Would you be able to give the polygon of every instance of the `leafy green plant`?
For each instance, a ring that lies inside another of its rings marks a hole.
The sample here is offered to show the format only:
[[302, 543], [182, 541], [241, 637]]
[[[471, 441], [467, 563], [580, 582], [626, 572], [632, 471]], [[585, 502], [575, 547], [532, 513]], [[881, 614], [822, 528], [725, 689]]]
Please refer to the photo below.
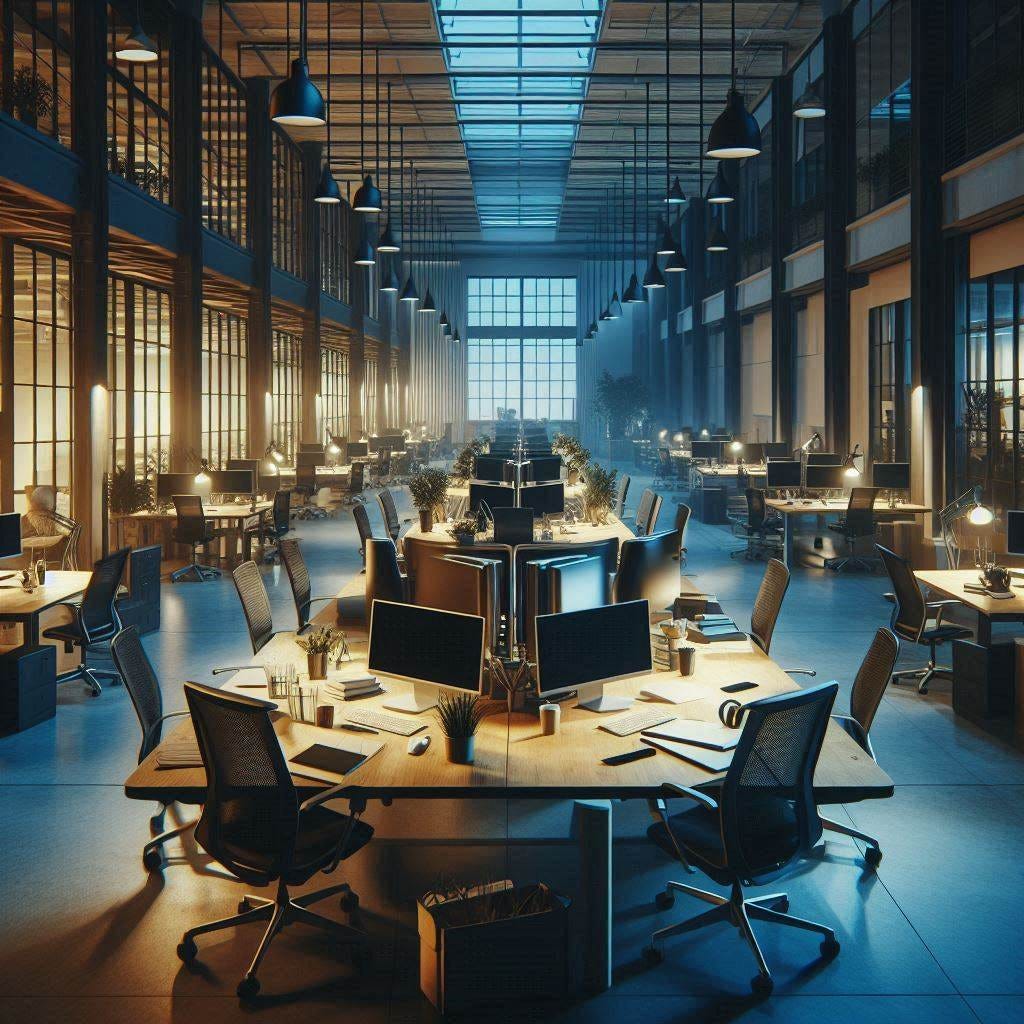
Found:
[[475, 735], [479, 725], [488, 714], [489, 710], [486, 701], [478, 694], [460, 693], [451, 694], [440, 692], [437, 699], [436, 718], [442, 733], [448, 738], [465, 738]]
[[473, 439], [463, 447], [454, 461], [452, 469], [452, 476], [463, 482], [473, 477], [475, 458], [486, 450], [487, 444], [487, 439], [483, 437], [478, 437]]
[[606, 369], [598, 380], [595, 391], [595, 412], [607, 422], [608, 436], [612, 438], [621, 438], [635, 434], [648, 416], [649, 396], [647, 389], [639, 377], [635, 375], [626, 375], [615, 378]]
[[306, 637], [297, 638], [296, 644], [308, 654], [326, 654], [330, 659], [337, 660], [347, 657], [349, 653], [346, 633], [342, 630], [333, 627], [323, 626], [313, 631]]
[[437, 468], [428, 468], [418, 472], [411, 477], [409, 484], [410, 493], [415, 507], [421, 510], [430, 510], [435, 511], [443, 509], [450, 481], [449, 474]]
[[25, 65], [18, 68], [14, 71], [9, 89], [3, 92], [4, 105], [10, 104], [20, 119], [33, 124], [39, 119], [49, 116], [56, 107], [56, 96], [52, 86], [29, 66]]
[[597, 463], [590, 463], [586, 468], [583, 501], [586, 516], [594, 523], [604, 523], [615, 501], [617, 470], [607, 471]]
[[147, 478], [136, 478], [134, 471], [119, 464], [108, 477], [108, 505], [110, 513], [117, 515], [129, 515], [151, 506], [153, 499], [152, 486]]
[[552, 452], [561, 455], [569, 472], [582, 472], [591, 459], [591, 452], [583, 446], [577, 437], [559, 432], [552, 441]]
[[478, 527], [478, 520], [474, 517], [465, 517], [456, 521], [449, 527], [448, 532], [453, 538], [457, 538], [463, 535], [475, 535]]

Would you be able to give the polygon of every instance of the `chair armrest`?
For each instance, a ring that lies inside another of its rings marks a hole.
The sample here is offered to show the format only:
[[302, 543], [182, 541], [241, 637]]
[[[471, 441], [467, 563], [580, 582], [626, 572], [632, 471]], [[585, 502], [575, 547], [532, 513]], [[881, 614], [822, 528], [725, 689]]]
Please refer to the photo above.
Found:
[[930, 601], [926, 602], [926, 614], [927, 618], [934, 618], [937, 626], [941, 624], [943, 614], [947, 608], [962, 605], [961, 601], [954, 599], [942, 599], [938, 601]]
[[718, 804], [713, 798], [702, 792], [693, 788], [680, 786], [671, 782], [666, 782], [662, 784], [662, 788], [667, 791], [667, 795], [672, 798], [679, 797], [683, 797], [691, 799], [700, 804], [708, 810], [718, 810]]
[[263, 669], [263, 665], [246, 664], [248, 665], [238, 665], [218, 667], [211, 670], [211, 675], [215, 676], [229, 672], [237, 672], [249, 669]]
[[190, 716], [190, 711], [184, 710], [168, 713], [163, 715], [152, 723], [146, 731], [145, 738], [147, 743], [154, 732], [166, 721], [177, 717]]
[[782, 670], [788, 674], [801, 675], [807, 675], [812, 677], [816, 677], [816, 670], [812, 669], [795, 668], [791, 669], [787, 668], [787, 669]]
[[313, 796], [302, 802], [299, 807], [300, 814], [323, 803], [340, 796], [342, 791], [350, 786], [346, 783], [340, 783], [325, 790], [320, 793]]

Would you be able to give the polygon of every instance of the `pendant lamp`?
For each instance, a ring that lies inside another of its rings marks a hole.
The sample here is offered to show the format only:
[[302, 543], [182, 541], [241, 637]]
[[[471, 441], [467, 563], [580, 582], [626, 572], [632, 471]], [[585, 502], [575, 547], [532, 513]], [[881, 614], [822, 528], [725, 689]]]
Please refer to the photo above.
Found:
[[668, 185], [671, 175], [671, 70], [670, 66], [671, 50], [670, 11], [669, 0], [664, 0], [665, 58], [665, 124], [666, 146], [666, 183], [668, 187], [664, 200], [665, 204], [678, 205], [683, 203], [687, 200], [678, 176]]
[[669, 257], [663, 269], [663, 273], [680, 273], [687, 270], [688, 266], [684, 256], [682, 254], [681, 250], [677, 249]]
[[[327, 205], [340, 204], [341, 200], [340, 190], [330, 168], [331, 150], [331, 126], [328, 106], [325, 111], [326, 121], [326, 158], [322, 166], [320, 176], [314, 194], [314, 202]], [[332, 21], [331, 0], [327, 1], [327, 85], [328, 101], [330, 94], [331, 72], [331, 27]]]
[[719, 205], [735, 202], [735, 190], [730, 184], [722, 162], [719, 162], [716, 172], [709, 185], [705, 197], [708, 203]]
[[720, 159], [736, 159], [760, 155], [762, 147], [761, 129], [753, 115], [746, 109], [743, 95], [736, 89], [736, 63], [735, 52], [736, 30], [736, 2], [731, 0], [731, 44], [732, 82], [727, 98], [725, 109], [716, 120], [709, 133], [706, 152], [709, 157]]
[[801, 120], [817, 119], [825, 117], [827, 112], [823, 102], [814, 87], [809, 84], [793, 105], [793, 116]]
[[676, 251], [676, 246], [669, 224], [665, 221], [662, 228], [661, 237], [656, 252], [659, 255], [670, 255]]
[[728, 251], [729, 247], [728, 237], [724, 231], [720, 223], [716, 220], [713, 224], [706, 243], [706, 251], [713, 253], [719, 253]]
[[667, 204], [678, 205], [686, 202], [686, 196], [682, 188], [679, 177], [675, 176], [665, 201]]
[[644, 289], [650, 289], [663, 288], [667, 285], [658, 266], [656, 255], [652, 253], [643, 282]]
[[354, 261], [356, 265], [365, 266], [373, 266], [376, 262], [376, 258], [373, 245], [370, 240], [367, 224], [364, 223], [359, 244], [357, 250], [356, 257]]
[[400, 283], [392, 260], [387, 260], [387, 270], [383, 276], [382, 282], [379, 289], [384, 292], [397, 293], [400, 287]]
[[392, 149], [391, 110], [392, 84], [389, 80], [387, 90], [387, 203], [388, 217], [383, 231], [378, 240], [377, 247], [379, 252], [396, 253], [400, 251], [400, 246], [392, 231]]
[[141, 3], [137, 1], [135, 22], [131, 30], [115, 51], [115, 58], [121, 61], [131, 63], [150, 63], [159, 60], [159, 52], [157, 46], [144, 30], [141, 17]]
[[[646, 86], [645, 121], [645, 197], [648, 203], [648, 230], [651, 224], [649, 202], [650, 193], [649, 178], [650, 154], [650, 82]], [[645, 291], [665, 287], [665, 281], [657, 262], [657, 250], [651, 254], [648, 266], [643, 279], [643, 287]]]
[[310, 78], [306, 54], [306, 0], [300, 0], [300, 55], [292, 61], [290, 75], [275, 88], [270, 100], [269, 111], [271, 119], [278, 124], [294, 126], [313, 127], [324, 125], [326, 120], [324, 99]]
[[[360, 0], [359, 58], [360, 64], [360, 165], [365, 171], [365, 117], [364, 104], [365, 82], [364, 66], [365, 50], [365, 1]], [[374, 183], [371, 175], [367, 173], [353, 200], [353, 208], [356, 212], [367, 213], [376, 213], [381, 211], [381, 193]]]

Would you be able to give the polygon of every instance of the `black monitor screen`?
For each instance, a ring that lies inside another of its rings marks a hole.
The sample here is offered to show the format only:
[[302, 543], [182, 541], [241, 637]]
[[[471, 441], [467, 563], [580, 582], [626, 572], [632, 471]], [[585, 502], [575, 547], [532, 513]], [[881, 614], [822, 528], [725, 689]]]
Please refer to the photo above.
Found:
[[249, 470], [258, 476], [261, 473], [260, 460], [256, 459], [227, 459], [225, 463], [226, 470]]
[[525, 508], [503, 507], [494, 507], [493, 513], [494, 525], [494, 542], [498, 544], [515, 545], [532, 543], [533, 539], [533, 517], [532, 510]]
[[560, 456], [543, 456], [531, 458], [528, 464], [530, 468], [530, 478], [535, 482], [544, 482], [559, 481], [561, 477], [562, 460]]
[[539, 693], [546, 694], [572, 689], [594, 682], [652, 671], [648, 601], [642, 600], [583, 610], [538, 616], [535, 620], [538, 686]]
[[326, 465], [326, 454], [321, 450], [316, 451], [301, 451], [297, 453], [296, 460], [296, 467], [304, 469], [317, 468], [315, 467]]
[[1024, 511], [1016, 510], [1008, 510], [1006, 514], [1007, 520], [1007, 553], [1013, 555], [1024, 556]]
[[807, 465], [806, 470], [806, 487], [811, 490], [836, 489], [841, 489], [847, 485], [848, 481], [845, 475], [845, 468], [841, 465]]
[[717, 441], [693, 441], [691, 444], [691, 457], [694, 459], [705, 459], [717, 461], [721, 458], [722, 443]]
[[21, 528], [21, 517], [19, 513], [0, 514], [0, 558], [16, 557], [22, 555]]
[[762, 442], [762, 448], [765, 459], [790, 459], [792, 450], [787, 442]]
[[801, 484], [801, 464], [797, 461], [772, 460], [767, 463], [767, 488], [799, 488]]
[[474, 478], [483, 481], [500, 481], [504, 480], [506, 460], [502, 458], [489, 456], [477, 456], [474, 461]]
[[816, 465], [841, 465], [844, 461], [842, 457], [832, 452], [817, 452], [806, 454], [805, 458], [807, 466]]
[[489, 507], [515, 507], [515, 487], [498, 484], [488, 484], [472, 482], [469, 485], [469, 511], [475, 513], [479, 511], [481, 500], [485, 501]]
[[527, 484], [520, 488], [520, 507], [533, 509], [534, 518], [540, 518], [546, 515], [562, 515], [564, 511], [564, 485], [560, 483]]
[[552, 612], [566, 612], [589, 609], [605, 605], [608, 599], [608, 576], [603, 558], [592, 556], [573, 561], [557, 560], [550, 568], [550, 590], [549, 605]]
[[[158, 500], [170, 501], [174, 495], [199, 493], [200, 489], [195, 481], [195, 473], [158, 473], [156, 477], [156, 496]], [[203, 489], [209, 491], [208, 487]]]
[[377, 600], [372, 606], [368, 660], [369, 671], [417, 682], [425, 682], [471, 692], [480, 691], [483, 659], [485, 621], [483, 617]]
[[256, 490], [256, 476], [250, 469], [239, 469], [235, 470], [215, 471], [209, 472], [210, 480], [210, 492], [220, 494], [253, 494]]
[[360, 457], [364, 457], [368, 455], [368, 442], [349, 442], [347, 445], [347, 454], [348, 458]]
[[878, 488], [898, 490], [910, 490], [910, 464], [906, 462], [876, 463], [872, 464], [872, 485]]

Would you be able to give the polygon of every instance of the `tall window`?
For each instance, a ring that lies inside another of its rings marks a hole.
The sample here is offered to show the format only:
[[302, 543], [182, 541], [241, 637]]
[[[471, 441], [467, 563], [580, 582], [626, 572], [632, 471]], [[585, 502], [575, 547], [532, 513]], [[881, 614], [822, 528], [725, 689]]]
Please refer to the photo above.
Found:
[[46, 484], [70, 490], [72, 483], [73, 430], [72, 425], [73, 380], [72, 363], [70, 261], [35, 248], [14, 244], [13, 251], [13, 482], [15, 492], [24, 492], [25, 487]]
[[499, 410], [513, 409], [521, 418], [572, 421], [576, 419], [576, 278], [468, 278], [468, 349], [467, 419], [477, 421], [498, 419]]
[[301, 152], [298, 147], [285, 132], [275, 126], [272, 130], [273, 135], [272, 154], [272, 244], [274, 265], [287, 272], [299, 277], [303, 276], [301, 240], [303, 236], [303, 193]]
[[958, 489], [980, 484], [997, 509], [1020, 508], [1024, 497], [1024, 436], [1021, 429], [1020, 405], [1024, 397], [1024, 266], [969, 281], [961, 298], [963, 328], [958, 332], [956, 354], [958, 394], [957, 423], [956, 478]]
[[[822, 237], [824, 230], [824, 197], [826, 190], [824, 160], [824, 140], [825, 118], [791, 118], [791, 126], [793, 143], [792, 208], [789, 214], [789, 241], [792, 249], [799, 249]], [[809, 89], [824, 100], [824, 44], [820, 39], [793, 69], [791, 77], [792, 98], [794, 103]]]
[[114, 464], [133, 468], [138, 477], [146, 476], [150, 469], [168, 469], [171, 423], [171, 301], [167, 292], [126, 279], [112, 276], [109, 283], [109, 383], [113, 399], [112, 431]]
[[203, 223], [209, 229], [243, 247], [248, 245], [247, 222], [247, 148], [245, 87], [230, 71], [212, 49], [204, 44], [202, 78], [202, 131], [201, 166]]
[[349, 423], [349, 360], [348, 353], [339, 349], [321, 346], [321, 395], [324, 431], [336, 437], [348, 437]]
[[212, 466], [223, 468], [228, 458], [244, 458], [247, 454], [247, 354], [248, 348], [247, 321], [234, 314], [204, 306], [203, 312], [202, 383], [202, 410], [201, 437], [203, 457], [209, 459]]
[[378, 363], [376, 359], [367, 358], [364, 365], [364, 376], [362, 408], [364, 431], [367, 435], [378, 432], [377, 413]]
[[273, 440], [278, 445], [288, 461], [294, 464], [294, 458], [301, 432], [302, 363], [301, 358], [301, 337], [285, 331], [273, 330], [272, 392], [273, 416]]
[[[770, 260], [772, 220], [772, 161], [773, 137], [771, 96], [767, 96], [752, 113], [762, 129], [762, 150], [760, 155], [743, 160], [738, 172], [741, 197], [741, 228], [740, 277], [745, 278], [767, 267]], [[728, 175], [731, 170], [727, 165], [731, 161], [724, 161], [721, 172]]]
[[905, 300], [870, 309], [869, 317], [870, 368], [869, 373], [870, 413], [870, 462], [910, 461], [909, 417], [911, 380], [910, 301]]
[[324, 292], [347, 304], [351, 304], [351, 274], [353, 265], [350, 253], [350, 239], [354, 222], [358, 217], [344, 200], [337, 204], [318, 204], [317, 214], [320, 238], [321, 286]]

